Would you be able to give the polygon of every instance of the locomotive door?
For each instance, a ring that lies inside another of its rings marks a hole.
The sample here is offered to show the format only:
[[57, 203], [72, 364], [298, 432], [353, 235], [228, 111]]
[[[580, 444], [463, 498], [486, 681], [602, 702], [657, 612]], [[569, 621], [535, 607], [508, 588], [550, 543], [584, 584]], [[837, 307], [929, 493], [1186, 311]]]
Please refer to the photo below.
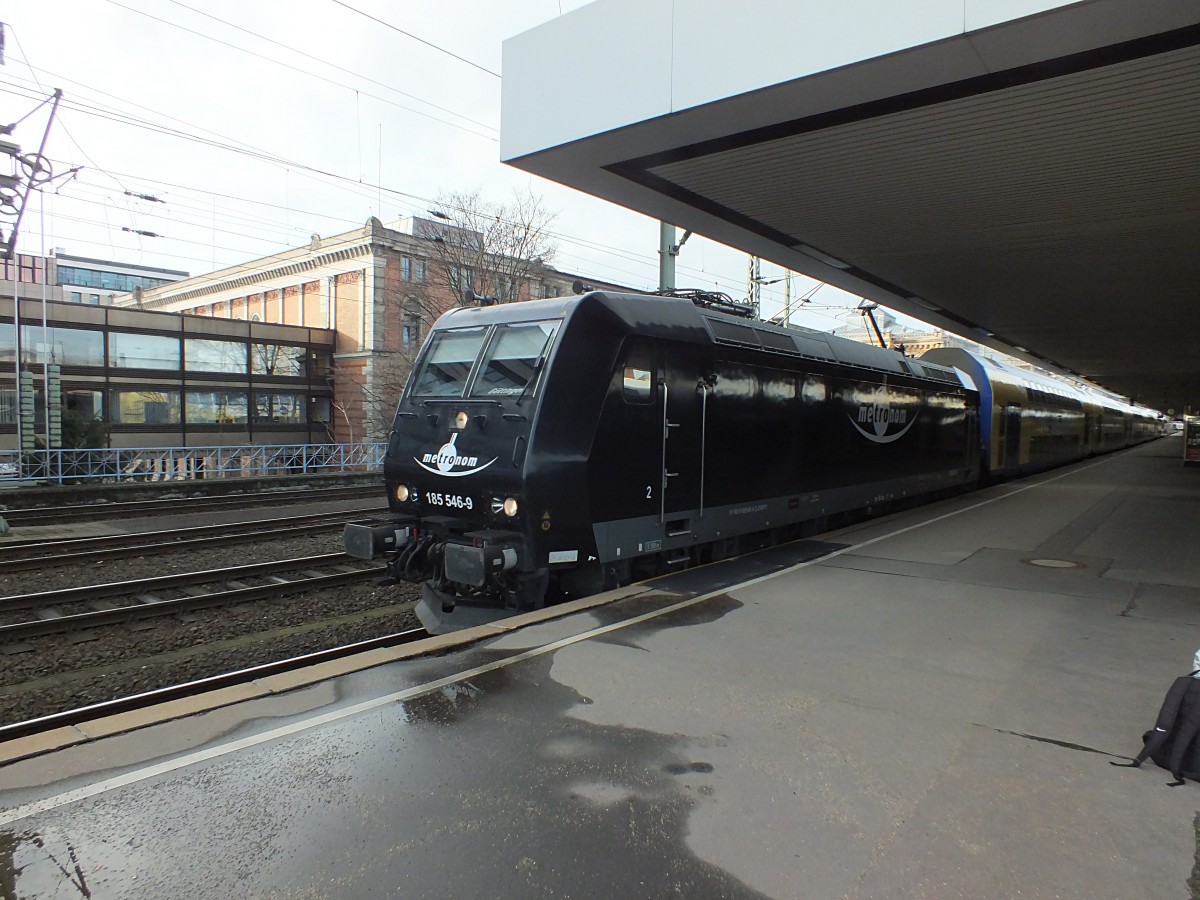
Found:
[[660, 379], [660, 401], [662, 409], [661, 437], [663, 465], [660, 510], [660, 521], [667, 526], [668, 536], [684, 534], [692, 530], [691, 515], [700, 511], [702, 504], [704, 447], [704, 422], [703, 417], [705, 392], [698, 387], [700, 380], [695, 371], [694, 361], [679, 352], [667, 352], [664, 356]]

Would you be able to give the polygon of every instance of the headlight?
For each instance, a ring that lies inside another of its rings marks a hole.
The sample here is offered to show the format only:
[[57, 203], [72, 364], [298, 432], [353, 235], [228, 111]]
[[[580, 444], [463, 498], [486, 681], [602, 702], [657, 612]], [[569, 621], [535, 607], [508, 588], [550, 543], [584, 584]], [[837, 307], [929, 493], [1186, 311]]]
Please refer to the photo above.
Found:
[[456, 414], [455, 421], [455, 428], [461, 430], [466, 428], [468, 421], [468, 416], [465, 411], [461, 411]]
[[503, 503], [503, 511], [505, 515], [511, 518], [517, 514], [518, 510], [518, 503], [516, 499], [512, 497], [507, 497]]
[[405, 485], [401, 484], [396, 486], [394, 493], [396, 500], [400, 502], [406, 502], [410, 496], [409, 488]]

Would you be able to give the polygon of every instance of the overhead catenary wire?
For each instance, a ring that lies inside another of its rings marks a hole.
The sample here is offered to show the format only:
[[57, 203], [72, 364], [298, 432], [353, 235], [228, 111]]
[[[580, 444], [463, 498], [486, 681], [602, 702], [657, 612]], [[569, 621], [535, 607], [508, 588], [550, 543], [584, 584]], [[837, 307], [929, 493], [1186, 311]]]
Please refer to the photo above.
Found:
[[[288, 69], [350, 91], [357, 90], [353, 86], [345, 84], [296, 66], [281, 61], [195, 30], [136, 8], [128, 6], [115, 0], [104, 0], [110, 4], [168, 25]], [[364, 96], [369, 96], [381, 102], [463, 131], [493, 142], [498, 142], [498, 138], [491, 135], [483, 134], [470, 128], [396, 102], [385, 97], [363, 91]], [[473, 121], [457, 113], [451, 113], [461, 118]], [[492, 127], [484, 125], [487, 129]]]
[[[207, 142], [211, 148], [233, 152], [245, 152], [248, 158], [255, 158], [267, 164], [276, 166], [305, 178], [310, 178], [319, 183], [328, 185], [330, 189], [341, 190], [366, 200], [370, 200], [377, 204], [373, 207], [378, 209], [379, 197], [383, 191], [387, 192], [389, 201], [412, 211], [413, 214], [421, 215], [423, 209], [427, 209], [431, 201], [416, 194], [406, 192], [393, 188], [384, 187], [382, 183], [373, 185], [364, 182], [360, 183], [355, 179], [289, 160], [280, 155], [258, 149], [258, 155], [253, 151], [248, 152], [244, 149], [249, 146], [235, 139], [222, 136], [223, 140]], [[584, 266], [596, 266], [595, 257], [585, 254], [595, 254], [613, 260], [627, 261], [632, 266], [618, 266], [609, 261], [598, 264], [612, 271], [623, 273], [634, 279], [644, 279], [648, 282], [652, 281], [651, 274], [657, 269], [657, 258], [653, 253], [642, 254], [610, 246], [571, 235], [553, 229], [549, 232], [555, 239], [579, 248], [584, 254], [572, 253], [566, 250], [560, 251], [560, 258], [583, 261]], [[725, 276], [707, 270], [702, 266], [698, 268], [681, 264], [680, 270], [684, 280], [689, 280], [701, 286], [719, 286], [723, 290], [736, 294], [745, 288], [739, 279]], [[108, 110], [112, 115], [118, 118], [124, 117], [127, 121], [120, 122], [128, 127], [161, 128], [161, 124], [117, 110]], [[321, 223], [332, 223], [341, 222], [358, 224], [362, 219], [339, 217], [311, 211], [299, 213], [313, 218], [320, 217]], [[270, 229], [279, 228], [286, 232], [293, 232], [298, 235], [315, 229], [294, 227], [290, 222], [276, 224], [264, 219], [264, 224]], [[161, 131], [164, 136], [193, 140], [197, 138], [193, 135], [188, 135], [186, 129], [169, 129]], [[127, 202], [125, 211], [128, 215], [137, 216], [145, 214], [145, 210], [139, 203]], [[114, 172], [93, 163], [93, 167], [106, 177], [115, 179], [119, 176]], [[256, 203], [244, 196], [235, 196], [229, 195], [229, 199], [239, 203]], [[194, 190], [210, 198], [221, 195], [200, 188]], [[381, 20], [376, 21], [409, 37], [415, 37]], [[275, 208], [292, 212], [293, 206], [289, 204], [274, 204]], [[366, 15], [345, 2], [339, 4], [360, 15]], [[72, 142], [81, 155], [86, 156], [84, 149], [72, 137]], [[183, 3], [177, 4], [185, 7], [200, 15], [208, 15]], [[281, 241], [290, 247], [301, 242], [285, 240]], [[268, 243], [272, 242], [273, 238], [263, 238], [255, 236], [255, 239]], [[348, 186], [352, 183], [365, 190], [354, 191]], [[93, 103], [93, 112], [102, 108], [102, 104]], [[218, 233], [235, 233], [233, 229], [221, 229]], [[265, 37], [247, 29], [240, 29], [261, 38]], [[190, 125], [183, 120], [172, 117], [166, 117], [175, 121]], [[233, 248], [222, 248], [234, 254], [240, 251]], [[84, 113], [71, 109], [70, 115], [74, 116]], [[126, 174], [120, 177], [126, 180], [137, 177]], [[241, 28], [231, 23], [224, 23], [224, 20], [216, 20], [235, 28]], [[130, 101], [114, 97], [120, 103], [129, 103]], [[246, 49], [233, 45], [229, 45], [234, 49], [241, 51]], [[163, 252], [156, 246], [153, 252], [159, 254]], [[228, 213], [223, 210], [220, 217], [224, 219]], [[154, 112], [155, 116], [166, 116], [166, 114]], [[209, 36], [197, 33], [199, 37], [207, 38]], [[114, 209], [121, 209], [118, 205], [114, 204]], [[201, 227], [198, 223], [194, 223], [195, 228]], [[279, 61], [265, 57], [272, 62]], [[485, 69], [490, 74], [498, 74]], [[115, 97], [111, 93], [104, 96]], [[130, 11], [139, 12], [128, 7]], [[251, 226], [250, 231], [257, 230]], [[200, 139], [201, 145], [206, 142]], [[371, 15], [366, 18], [375, 19]], [[180, 255], [175, 258], [185, 258]], [[126, 189], [122, 183], [122, 190]], [[636, 280], [630, 284], [637, 284]], [[382, 182], [383, 178], [377, 179]], [[215, 207], [213, 214], [216, 215]], [[384, 218], [381, 213], [380, 218]]]
[[457, 60], [495, 77], [500, 78], [501, 74], [438, 45], [367, 13], [341, 0], [332, 0], [332, 2], [392, 30], [432, 48]]
[[[576, 243], [580, 246], [591, 249], [598, 249], [602, 252], [615, 254], [619, 257], [628, 259], [642, 265], [657, 265], [656, 259], [651, 256], [636, 256], [625, 251], [619, 251], [614, 248], [610, 248], [603, 245], [570, 236], [560, 232], [551, 231], [551, 235], [558, 239]], [[302, 164], [279, 157], [238, 141], [245, 147], [250, 148], [246, 152], [250, 155], [261, 160], [267, 161], [285, 168], [292, 168], [298, 170], [307, 169], [324, 177], [347, 181], [351, 181], [345, 176], [340, 176], [335, 173], [330, 173], [306, 167]], [[241, 152], [237, 146], [216, 142], [190, 135], [177, 129], [165, 129], [164, 133], [179, 137], [195, 140], [217, 147], [235, 152]], [[398, 191], [391, 188], [386, 188], [389, 194], [398, 197], [406, 197], [416, 201], [418, 212], [420, 205], [431, 202], [428, 198], [424, 198]], [[127, 124], [144, 127], [157, 128], [157, 124], [129, 116]], [[740, 282], [727, 278], [719, 278], [716, 283], [730, 289], [736, 290], [740, 286]], [[680, 266], [681, 271], [691, 271], [701, 276], [707, 276], [711, 273], [684, 266]], [[375, 192], [386, 189], [380, 185], [374, 185]], [[193, 125], [175, 117], [167, 117], [186, 124]], [[114, 114], [118, 116], [128, 116], [114, 109]], [[370, 189], [371, 185], [360, 183], [362, 187]], [[124, 102], [122, 98], [117, 98], [113, 95], [106, 94]], [[309, 215], [319, 215], [310, 212]], [[158, 114], [155, 110], [148, 110]], [[367, 195], [360, 193], [360, 197]], [[232, 141], [235, 139], [225, 138]], [[241, 200], [246, 198], [237, 198]]]
[[[640, 282], [650, 284], [656, 271], [657, 260], [651, 255], [641, 255], [622, 249], [552, 230], [552, 236], [564, 243], [633, 263], [641, 267], [641, 271], [636, 271], [610, 263], [603, 264], [611, 271], [631, 279], [631, 287]], [[358, 224], [356, 220], [286, 207], [265, 201], [259, 201], [179, 184], [147, 179], [145, 183], [191, 191], [208, 196], [212, 195], [274, 209], [284, 209], [348, 224]], [[245, 235], [269, 243], [276, 243], [280, 251], [293, 248], [294, 242], [276, 237], [264, 238], [257, 235]], [[734, 279], [718, 276], [712, 280], [717, 285], [735, 293], [742, 284]], [[712, 273], [689, 267], [681, 267], [681, 271], [689, 272], [692, 279], [699, 282], [712, 277]], [[594, 259], [567, 251], [560, 254], [565, 258], [577, 260], [585, 266], [596, 266]], [[266, 220], [272, 227], [272, 233], [278, 235], [281, 228], [291, 228], [300, 233], [308, 230], [293, 226], [285, 226]], [[238, 236], [245, 234], [231, 229], [216, 229], [220, 233]], [[819, 314], [818, 310], [838, 307], [808, 306], [805, 311]], [[433, 202], [427, 198], [416, 198], [419, 205], [428, 205]], [[208, 230], [207, 223], [187, 223], [191, 226]], [[197, 212], [207, 213], [207, 208], [191, 207]], [[126, 174], [127, 179], [139, 177]]]
[[[647, 285], [652, 283], [657, 264], [655, 256], [635, 254], [629, 251], [552, 230], [552, 236], [565, 243], [584, 249], [627, 261], [642, 267], [642, 271], [636, 272], [609, 262], [602, 264], [609, 270], [632, 279], [629, 283], [634, 286], [641, 282]], [[740, 282], [733, 279], [718, 276], [712, 280], [714, 285], [735, 293], [742, 286]], [[254, 237], [265, 242], [276, 244], [279, 251], [291, 249], [295, 242], [284, 239]], [[270, 208], [294, 210], [289, 207], [222, 194], [216, 194], [237, 201], [264, 205]], [[594, 259], [564, 251], [561, 256], [579, 261], [585, 268], [597, 265]], [[698, 282], [703, 282], [705, 278], [712, 278], [712, 273], [688, 267], [681, 267], [681, 271], [693, 273], [691, 277]], [[435, 201], [413, 195], [403, 195], [416, 202], [418, 207], [427, 206]], [[215, 192], [171, 183], [166, 184], [207, 195]], [[325, 217], [329, 220], [356, 224], [357, 220], [334, 217]], [[818, 312], [819, 308], [807, 307], [807, 312], [828, 317]], [[217, 229], [222, 232], [235, 235], [243, 234], [229, 229]], [[147, 183], [158, 185], [165, 184], [148, 178]], [[302, 210], [306, 215], [325, 216], [325, 215]], [[194, 227], [208, 229], [207, 225], [192, 223]], [[201, 246], [203, 242], [193, 242]], [[296, 229], [302, 233], [304, 229]]]
[[[174, 222], [222, 234], [275, 244], [283, 243], [287, 239], [279, 238], [268, 238], [257, 235], [220, 228], [214, 228], [206, 223], [182, 221], [178, 216], [143, 211], [139, 214], [144, 217], [169, 222]], [[83, 197], [76, 197], [77, 202], [101, 206], [108, 206], [103, 201], [90, 199]]]
[[391, 85], [337, 64], [300, 50], [294, 47], [228, 21], [176, 0], [167, 1], [195, 13], [280, 47], [321, 64], [392, 91], [400, 95], [425, 104], [433, 108], [450, 114], [487, 129], [498, 132], [499, 128], [477, 120], [418, 96], [398, 89]]
[[[373, 190], [380, 191], [385, 190], [394, 197], [402, 198], [402, 205], [411, 205], [415, 212], [419, 212], [421, 207], [438, 201], [379, 185], [372, 185], [355, 182], [347, 177], [315, 169], [281, 158], [271, 158], [269, 154], [248, 151], [229, 145], [200, 139], [201, 143], [208, 143], [233, 152], [246, 152], [247, 154], [287, 169], [307, 170], [317, 175], [344, 183], [336, 186], [365, 198], [369, 196], [366, 191]], [[653, 271], [657, 264], [656, 258], [649, 255], [640, 255], [576, 237], [558, 231], [550, 230], [550, 235], [565, 242], [574, 244], [584, 249], [595, 251], [629, 261]], [[714, 281], [715, 286], [723, 287], [736, 293], [741, 283], [732, 279], [717, 277]], [[635, 279], [644, 279], [649, 282], [649, 273], [637, 273], [608, 264], [608, 268]], [[295, 242], [258, 238], [266, 243], [281, 244], [289, 247]], [[712, 277], [710, 273], [681, 266], [681, 271], [692, 271], [701, 276]], [[191, 138], [187, 134], [176, 129], [170, 129], [171, 136], [186, 138]], [[571, 254], [571, 258], [581, 259], [585, 266], [596, 264], [591, 260]], [[143, 127], [137, 120], [124, 122], [136, 127]], [[236, 248], [221, 247], [228, 252], [239, 252]], [[205, 242], [187, 241], [198, 246], [204, 246]], [[244, 196], [233, 199], [245, 202]], [[276, 206], [290, 210], [290, 206]]]
[[[47, 93], [37, 76], [35, 68], [29, 60], [27, 55], [14, 27], [7, 22], [5, 28], [12, 37], [15, 44], [25, 65], [29, 69], [33, 82], [42, 94]], [[60, 117], [59, 126], [77, 151], [95, 167], [95, 163], [91, 159], [81, 145], [77, 142], [65, 123]]]
[[[822, 306], [806, 306], [805, 312], [831, 320], [838, 326], [846, 324], [836, 316], [822, 311], [826, 309], [840, 309], [844, 312], [844, 307]], [[646, 273], [637, 273], [623, 269], [612, 268], [635, 279], [643, 279], [648, 289], [654, 280], [652, 266], [648, 264]], [[219, 283], [228, 276], [212, 274], [193, 277], [198, 287]], [[107, 229], [112, 228], [107, 224], [74, 216], [59, 216], [68, 220]], [[171, 238], [186, 244], [203, 247], [210, 247], [210, 242], [200, 241], [183, 238]], [[167, 253], [172, 258], [205, 263], [209, 260], [172, 253]], [[241, 252], [242, 248], [235, 248], [218, 245], [218, 249], [230, 252]], [[281, 244], [275, 252], [284, 252], [294, 248], [289, 244]], [[567, 258], [577, 258], [586, 264], [592, 261], [569, 253], [563, 253]], [[98, 246], [105, 246], [98, 242], [80, 241]], [[630, 286], [636, 286], [635, 282], [630, 282]]]

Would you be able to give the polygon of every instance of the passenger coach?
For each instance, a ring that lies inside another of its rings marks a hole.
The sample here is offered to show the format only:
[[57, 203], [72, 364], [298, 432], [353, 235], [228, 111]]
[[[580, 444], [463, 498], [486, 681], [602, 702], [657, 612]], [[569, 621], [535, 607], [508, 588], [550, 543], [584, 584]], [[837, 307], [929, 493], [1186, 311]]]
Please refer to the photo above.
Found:
[[942, 348], [928, 351], [921, 359], [954, 367], [967, 374], [980, 393], [984, 473], [993, 478], [1016, 477], [1129, 446], [1165, 434], [1165, 419], [1153, 410], [1133, 405], [1115, 396], [1077, 386], [958, 348]]

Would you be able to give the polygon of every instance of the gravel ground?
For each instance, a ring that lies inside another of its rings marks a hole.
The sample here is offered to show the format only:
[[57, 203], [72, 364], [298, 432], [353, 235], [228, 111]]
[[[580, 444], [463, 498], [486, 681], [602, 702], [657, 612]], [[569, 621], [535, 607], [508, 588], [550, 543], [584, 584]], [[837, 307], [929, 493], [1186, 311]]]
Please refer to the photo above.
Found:
[[62, 636], [51, 636], [30, 642], [32, 649], [21, 653], [0, 653], [0, 725], [66, 710], [418, 627], [412, 607], [420, 592], [417, 586], [381, 587], [368, 582], [278, 601], [262, 601], [181, 616], [150, 620], [151, 627], [139, 632], [120, 626], [94, 630], [92, 640], [73, 642]]
[[[318, 592], [149, 620], [147, 629], [137, 631], [118, 626], [95, 629], [87, 641], [60, 635], [30, 641], [23, 653], [0, 647], [0, 724], [22, 721], [57, 712], [418, 627], [412, 608], [420, 589], [412, 585], [382, 587], [370, 580]], [[0, 596], [321, 554], [342, 550], [340, 529], [322, 534], [101, 562], [0, 575]]]

